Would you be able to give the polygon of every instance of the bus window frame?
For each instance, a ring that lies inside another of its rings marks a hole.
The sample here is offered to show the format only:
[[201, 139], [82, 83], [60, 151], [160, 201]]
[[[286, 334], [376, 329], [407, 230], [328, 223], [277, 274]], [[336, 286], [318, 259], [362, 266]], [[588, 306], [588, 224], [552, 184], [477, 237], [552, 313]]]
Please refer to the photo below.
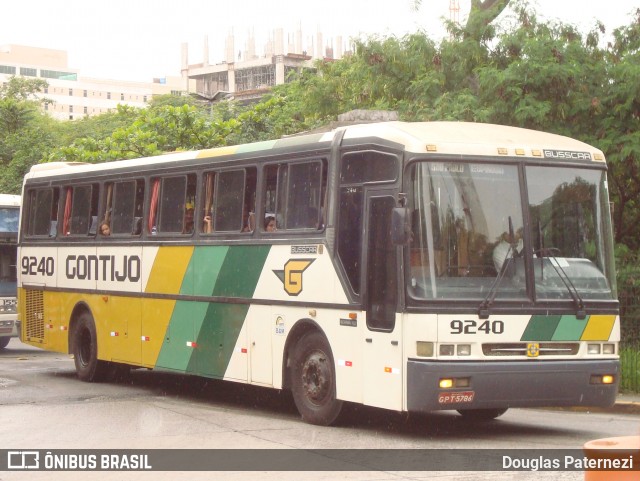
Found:
[[[196, 170], [190, 170], [188, 171], [168, 171], [157, 174], [150, 175], [145, 178], [146, 183], [142, 222], [142, 233], [145, 239], [180, 237], [178, 238], [188, 238], [193, 236], [198, 227], [196, 221], [199, 174]], [[182, 231], [163, 231], [161, 228], [163, 213], [162, 204], [162, 199], [166, 179], [184, 178], [184, 197], [182, 203]], [[194, 187], [193, 198], [193, 209], [194, 213], [193, 224], [193, 228], [188, 232], [184, 231], [185, 219], [190, 191], [190, 186]], [[155, 222], [155, 226], [150, 226], [150, 219], [152, 211], [152, 200], [155, 180], [159, 182], [158, 193], [158, 201], [154, 218]], [[155, 233], [152, 227], [156, 228]]]
[[[23, 216], [20, 225], [21, 235], [27, 239], [31, 238], [41, 240], [55, 240], [58, 236], [59, 232], [58, 221], [60, 209], [61, 198], [60, 191], [61, 187], [57, 185], [43, 185], [33, 184], [28, 187], [25, 192], [26, 206], [22, 208]], [[49, 221], [49, 228], [47, 234], [32, 234], [31, 229], [33, 225], [31, 220], [36, 218], [37, 193], [49, 190], [52, 196], [50, 204]], [[55, 210], [55, 219], [54, 216], [54, 208]]]
[[[98, 233], [90, 231], [93, 225], [92, 212], [95, 208], [95, 216], [97, 219], [100, 206], [100, 195], [102, 191], [101, 183], [97, 182], [85, 182], [87, 183], [73, 184], [66, 184], [59, 187], [64, 194], [65, 199], [62, 200], [63, 208], [66, 201], [66, 193], [68, 188], [71, 187], [72, 191], [72, 196], [70, 218], [70, 228], [69, 233], [62, 232], [62, 237], [65, 239], [85, 239], [88, 237], [95, 237]], [[74, 233], [73, 230], [74, 209], [77, 203], [75, 197], [77, 189], [87, 187], [91, 188], [91, 203], [89, 207], [89, 214], [87, 227], [87, 231], [83, 233]], [[95, 205], [93, 204], [94, 200], [95, 196]], [[97, 188], [97, 192], [93, 191]]]
[[[330, 162], [327, 156], [313, 156], [313, 157], [286, 159], [274, 159], [264, 163], [262, 167], [262, 179], [258, 193], [260, 197], [260, 204], [257, 208], [257, 230], [266, 237], [273, 237], [279, 231], [285, 231], [289, 234], [319, 234], [325, 230], [327, 219], [326, 219], [329, 185], [328, 173], [330, 166]], [[287, 222], [290, 187], [292, 181], [291, 168], [301, 164], [320, 164], [321, 174], [317, 184], [313, 184], [310, 188], [318, 188], [320, 195], [319, 203], [317, 207], [318, 217], [317, 227], [305, 227], [287, 228]], [[267, 175], [266, 170], [271, 167], [276, 167], [275, 212], [266, 212]], [[268, 214], [276, 219], [276, 231], [265, 231], [265, 221]], [[283, 193], [281, 180], [283, 173], [283, 167], [286, 167], [286, 173], [285, 188]], [[284, 217], [284, 228], [282, 222], [278, 222], [278, 216]], [[279, 204], [284, 200], [284, 208]]]
[[[147, 201], [146, 197], [149, 190], [147, 180], [144, 176], [134, 175], [130, 178], [124, 179], [114, 178], [106, 179], [100, 183], [100, 212], [98, 225], [108, 221], [111, 231], [109, 236], [98, 236], [101, 240], [112, 239], [128, 239], [133, 238], [140, 239], [144, 231], [144, 225], [139, 232], [135, 232], [136, 224], [136, 218], [141, 217], [141, 222], [144, 222]], [[114, 207], [116, 198], [115, 185], [124, 183], [134, 183], [133, 196], [133, 200], [131, 208], [132, 218], [132, 227], [131, 232], [122, 232], [116, 233], [114, 230]], [[138, 192], [138, 188], [141, 183], [143, 188], [142, 203], [142, 216], [135, 216], [136, 212]], [[113, 186], [112, 199], [110, 205], [107, 200], [109, 184]]]

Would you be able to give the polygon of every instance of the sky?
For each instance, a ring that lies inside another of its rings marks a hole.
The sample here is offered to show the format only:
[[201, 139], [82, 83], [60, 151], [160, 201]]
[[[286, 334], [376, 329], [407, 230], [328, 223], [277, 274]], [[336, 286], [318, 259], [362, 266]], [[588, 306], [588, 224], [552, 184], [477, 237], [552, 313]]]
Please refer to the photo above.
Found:
[[[447, 35], [442, 27], [443, 19], [449, 19], [449, 0], [423, 0], [420, 10], [412, 9], [412, 0], [277, 0], [273, 2], [258, 0], [68, 0], [61, 2], [46, 0], [4, 0], [1, 9], [0, 46], [10, 44], [58, 49], [68, 51], [68, 68], [79, 71], [80, 77], [87, 77], [148, 82], [155, 78], [180, 75], [182, 44], [187, 43], [189, 65], [203, 62], [205, 37], [209, 47], [209, 63], [214, 64], [224, 61], [224, 41], [231, 32], [235, 35], [235, 51], [244, 50], [250, 31], [255, 36], [257, 53], [261, 54], [274, 29], [282, 28], [286, 39], [300, 28], [303, 33], [303, 44], [311, 51], [309, 39], [321, 30], [325, 44], [339, 36], [346, 40], [353, 37], [403, 35], [421, 30], [437, 41]], [[586, 33], [599, 20], [610, 30], [631, 23], [631, 12], [640, 7], [638, 0], [530, 0], [540, 18], [574, 24]], [[461, 22], [465, 21], [471, 0], [459, 0]]]

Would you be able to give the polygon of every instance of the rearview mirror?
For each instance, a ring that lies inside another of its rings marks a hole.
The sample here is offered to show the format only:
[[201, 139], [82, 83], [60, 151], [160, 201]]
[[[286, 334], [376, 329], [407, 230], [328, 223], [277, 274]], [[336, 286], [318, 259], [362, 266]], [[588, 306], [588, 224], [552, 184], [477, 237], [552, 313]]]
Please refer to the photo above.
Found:
[[409, 243], [411, 239], [411, 230], [409, 209], [405, 207], [395, 207], [392, 212], [392, 223], [391, 227], [392, 241], [395, 245], [405, 245]]

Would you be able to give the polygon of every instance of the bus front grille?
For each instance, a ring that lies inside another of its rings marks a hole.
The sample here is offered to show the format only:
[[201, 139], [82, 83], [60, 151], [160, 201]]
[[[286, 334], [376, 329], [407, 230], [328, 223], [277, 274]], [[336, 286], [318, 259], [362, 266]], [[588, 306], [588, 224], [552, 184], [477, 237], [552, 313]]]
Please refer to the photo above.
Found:
[[[528, 352], [530, 343], [489, 343], [481, 345], [485, 356], [513, 356], [528, 357]], [[545, 342], [539, 342], [537, 349], [537, 357], [548, 356], [565, 356], [569, 355], [573, 356], [577, 355], [579, 348], [579, 343]]]
[[44, 312], [43, 291], [39, 290], [31, 290], [27, 289], [25, 293], [26, 307], [25, 311], [26, 315], [25, 324], [26, 339], [33, 340], [44, 341]]

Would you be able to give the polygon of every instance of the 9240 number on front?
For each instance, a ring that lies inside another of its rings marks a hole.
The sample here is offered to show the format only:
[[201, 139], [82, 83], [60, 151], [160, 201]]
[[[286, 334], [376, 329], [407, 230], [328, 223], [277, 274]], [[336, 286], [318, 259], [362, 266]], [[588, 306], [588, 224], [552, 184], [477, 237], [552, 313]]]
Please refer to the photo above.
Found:
[[489, 334], [504, 334], [504, 322], [501, 320], [491, 320], [493, 321], [486, 320], [482, 321], [468, 320], [452, 320], [450, 324], [451, 334], [476, 334], [480, 333]]

